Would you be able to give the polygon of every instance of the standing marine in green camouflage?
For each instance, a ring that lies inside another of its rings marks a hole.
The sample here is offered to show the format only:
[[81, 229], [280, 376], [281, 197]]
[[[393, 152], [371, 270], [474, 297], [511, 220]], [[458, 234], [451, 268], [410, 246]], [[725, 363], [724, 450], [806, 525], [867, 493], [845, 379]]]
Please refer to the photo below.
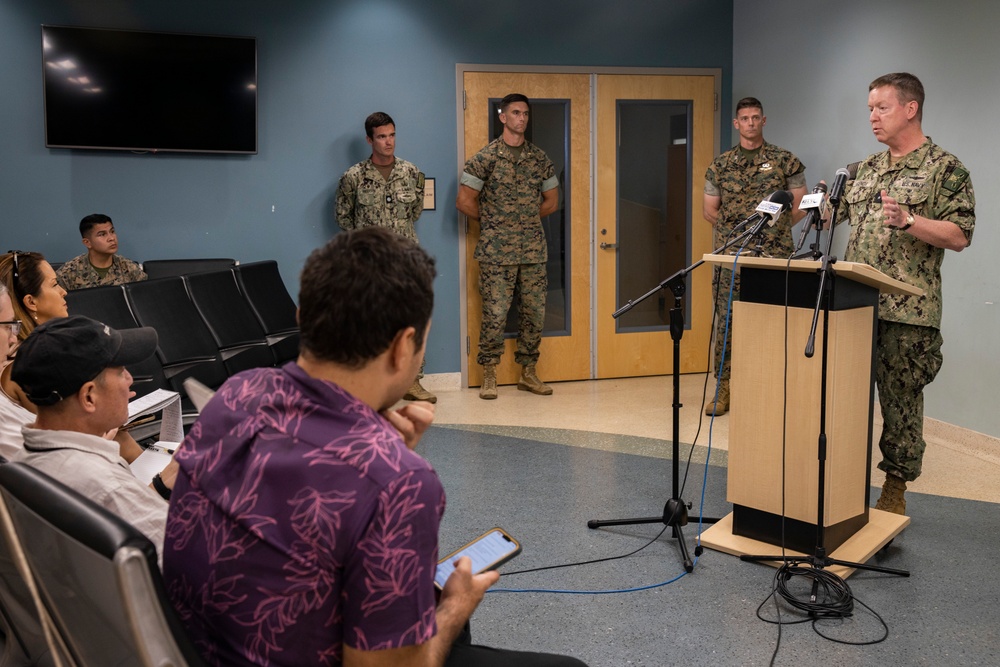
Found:
[[925, 290], [924, 296], [880, 295], [876, 363], [876, 380], [884, 425], [879, 444], [884, 459], [877, 466], [888, 474], [875, 508], [904, 515], [906, 482], [918, 478], [926, 443], [923, 438], [923, 388], [934, 379], [942, 363], [940, 326], [942, 314], [941, 267], [945, 249], [961, 251], [970, 244], [975, 224], [975, 197], [969, 173], [957, 158], [934, 144], [922, 131], [923, 86], [916, 77], [906, 72], [882, 75], [870, 84], [868, 101], [870, 125], [877, 140], [889, 147], [887, 151], [872, 155], [860, 164], [856, 177], [844, 196], [842, 206], [852, 225], [845, 259], [869, 264], [889, 276]]
[[547, 288], [547, 247], [541, 218], [553, 213], [558, 206], [558, 181], [553, 164], [543, 151], [526, 140], [524, 134], [529, 121], [529, 100], [522, 94], [508, 94], [499, 104], [499, 120], [505, 126], [501, 136], [482, 149], [466, 163], [460, 182], [457, 209], [472, 219], [480, 219], [481, 235], [474, 254], [480, 265], [480, 292], [482, 299], [482, 320], [477, 361], [484, 369], [484, 379], [479, 393], [482, 399], [497, 399], [496, 368], [503, 353], [505, 324], [515, 291], [520, 295], [520, 304], [516, 361], [523, 367], [517, 388], [541, 395], [551, 395], [552, 389], [537, 377], [536, 368], [544, 323]]
[[67, 291], [100, 286], [118, 285], [146, 280], [147, 276], [138, 263], [118, 255], [118, 242], [116, 230], [110, 217], [104, 214], [95, 213], [86, 216], [81, 220], [79, 228], [83, 245], [87, 248], [87, 252], [63, 264], [56, 272], [57, 281]]
[[[418, 241], [414, 226], [423, 209], [425, 176], [415, 165], [394, 155], [396, 133], [393, 119], [386, 113], [376, 112], [366, 117], [365, 128], [368, 144], [372, 146], [372, 156], [347, 170], [341, 178], [336, 196], [336, 212], [338, 225], [343, 229], [360, 229], [373, 226], [384, 227], [414, 241]], [[423, 361], [418, 376], [404, 398], [435, 403], [438, 398], [423, 387], [419, 380], [425, 375]]]
[[[738, 101], [733, 126], [740, 134], [740, 144], [716, 157], [707, 171], [703, 202], [703, 217], [714, 226], [714, 247], [723, 246], [735, 225], [753, 213], [761, 201], [776, 190], [789, 190], [794, 197], [791, 210], [782, 214], [775, 225], [763, 229], [760, 244], [764, 253], [771, 257], [787, 258], [794, 250], [791, 228], [805, 213], [797, 208], [806, 191], [805, 166], [790, 152], [764, 141], [763, 130], [766, 121], [760, 101], [750, 96]], [[716, 297], [716, 325], [713, 369], [719, 380], [717, 399], [706, 406], [706, 415], [723, 414], [728, 411], [730, 403], [729, 383], [732, 358], [732, 323], [727, 327], [727, 315], [732, 271], [717, 268], [713, 282], [713, 293]], [[733, 288], [733, 301], [738, 300], [740, 279], [737, 275]], [[724, 351], [725, 355], [721, 376], [718, 370]]]

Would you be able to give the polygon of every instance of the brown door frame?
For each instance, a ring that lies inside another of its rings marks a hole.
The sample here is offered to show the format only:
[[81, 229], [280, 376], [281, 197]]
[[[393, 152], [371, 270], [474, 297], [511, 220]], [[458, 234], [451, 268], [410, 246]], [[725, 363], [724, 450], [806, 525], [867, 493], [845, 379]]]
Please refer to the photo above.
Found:
[[[457, 63], [455, 79], [456, 105], [456, 161], [455, 184], [460, 179], [465, 163], [464, 143], [465, 131], [464, 113], [465, 107], [464, 76], [466, 72], [522, 73], [545, 74], [591, 74], [591, 156], [596, 155], [596, 78], [598, 74], [652, 75], [661, 76], [713, 76], [715, 81], [714, 129], [720, 128], [721, 115], [719, 104], [722, 97], [722, 68], [687, 68], [597, 67], [578, 66], [568, 67]], [[456, 222], [458, 226], [459, 286], [459, 301], [460, 345], [464, 348], [469, 339], [467, 300], [467, 241], [465, 217], [456, 211]], [[591, 250], [590, 262], [592, 272], [596, 261], [593, 248], [596, 234], [593, 199], [596, 193], [595, 161], [591, 160], [590, 244]], [[469, 376], [468, 356], [462, 348], [459, 354], [461, 362], [461, 387], [467, 387]], [[596, 329], [593, 325], [593, 308], [591, 314], [591, 378], [596, 378], [596, 363], [593, 355], [596, 348]], [[713, 132], [714, 138], [713, 154], [717, 155], [720, 151], [721, 139], [719, 132]], [[591, 280], [590, 304], [596, 303], [596, 281]], [[697, 224], [698, 217], [691, 222]]]

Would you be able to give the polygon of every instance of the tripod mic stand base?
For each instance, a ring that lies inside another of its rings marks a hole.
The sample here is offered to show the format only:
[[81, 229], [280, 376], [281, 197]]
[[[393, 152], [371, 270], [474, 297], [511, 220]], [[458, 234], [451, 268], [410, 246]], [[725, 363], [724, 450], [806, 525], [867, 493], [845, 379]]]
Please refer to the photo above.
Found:
[[[608, 526], [633, 525], [659, 523], [672, 528], [672, 537], [677, 539], [686, 572], [692, 572], [694, 567], [693, 562], [689, 554], [682, 527], [689, 522], [688, 509], [691, 507], [678, 498], [671, 498], [665, 504], [662, 516], [655, 517], [633, 518], [602, 520], [593, 519], [588, 521], [587, 526], [592, 529]], [[694, 521], [700, 523], [714, 523], [719, 520], [715, 518], [696, 517]], [[703, 552], [703, 547], [699, 544], [695, 549], [695, 556], [700, 557]]]
[[900, 569], [869, 565], [861, 563], [840, 560], [822, 556], [797, 556], [793, 557], [777, 555], [741, 555], [740, 560], [746, 562], [766, 562], [781, 563], [787, 565], [808, 565], [816, 569], [824, 569], [834, 566], [871, 571], [903, 577], [910, 577], [910, 571]]

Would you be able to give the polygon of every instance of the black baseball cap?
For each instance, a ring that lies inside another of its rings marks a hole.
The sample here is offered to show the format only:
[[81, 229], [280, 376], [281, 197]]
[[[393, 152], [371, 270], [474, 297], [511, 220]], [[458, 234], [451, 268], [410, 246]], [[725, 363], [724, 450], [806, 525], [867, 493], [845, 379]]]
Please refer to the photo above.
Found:
[[156, 351], [158, 339], [156, 331], [149, 327], [119, 330], [87, 317], [77, 315], [64, 318], [52, 319], [39, 326], [18, 346], [10, 377], [18, 384], [32, 402], [40, 406], [50, 406], [74, 394], [86, 383], [94, 379], [106, 368], [130, 365], [147, 359]]

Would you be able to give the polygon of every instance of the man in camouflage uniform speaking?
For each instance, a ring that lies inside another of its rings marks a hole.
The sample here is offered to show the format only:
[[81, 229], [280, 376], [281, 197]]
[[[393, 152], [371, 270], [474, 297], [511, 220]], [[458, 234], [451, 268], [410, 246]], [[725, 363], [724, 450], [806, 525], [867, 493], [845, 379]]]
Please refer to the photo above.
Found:
[[[365, 128], [368, 143], [372, 148], [372, 156], [347, 170], [341, 178], [336, 196], [336, 212], [338, 225], [344, 230], [378, 226], [388, 228], [409, 239], [418, 241], [414, 224], [423, 211], [425, 175], [413, 164], [394, 155], [396, 133], [393, 119], [386, 113], [376, 112], [366, 117]], [[420, 381], [424, 374], [423, 363], [411, 389], [403, 396], [407, 400], [419, 400], [435, 403], [437, 398], [423, 387]]]
[[[714, 247], [721, 247], [733, 231], [735, 225], [753, 213], [761, 201], [776, 190], [789, 190], [794, 197], [791, 210], [782, 214], [774, 226], [763, 228], [761, 243], [763, 252], [772, 257], [787, 258], [794, 250], [791, 228], [805, 214], [797, 208], [806, 191], [805, 167], [792, 153], [764, 141], [763, 130], [766, 121], [760, 101], [752, 97], [746, 97], [738, 101], [733, 126], [740, 134], [740, 143], [717, 157], [707, 170], [703, 201], [703, 217], [714, 226]], [[725, 358], [715, 400], [706, 406], [706, 415], [723, 414], [729, 410], [729, 382], [731, 366], [732, 326], [726, 327], [726, 318], [731, 270], [717, 270], [713, 286], [716, 302], [715, 360], [713, 366], [717, 377], [725, 342]], [[739, 276], [733, 287], [733, 300], [739, 297]]]
[[945, 249], [960, 251], [970, 245], [975, 223], [975, 197], [969, 173], [957, 158], [934, 144], [922, 131], [924, 88], [915, 75], [894, 72], [875, 79], [869, 86], [869, 119], [875, 138], [889, 149], [863, 160], [842, 201], [842, 213], [850, 217], [851, 229], [845, 259], [869, 264], [889, 276], [925, 290], [925, 296], [880, 295], [876, 371], [876, 379], [884, 425], [879, 444], [884, 459], [877, 466], [888, 474], [875, 508], [904, 515], [906, 482], [918, 478], [926, 444], [923, 438], [923, 388], [933, 380], [942, 364], [940, 323], [942, 314], [941, 267]]
[[484, 367], [484, 378], [480, 393], [482, 399], [497, 399], [496, 369], [503, 352], [505, 323], [515, 290], [521, 296], [516, 361], [523, 367], [517, 389], [548, 396], [553, 390], [537, 377], [536, 367], [544, 322], [547, 287], [547, 247], [541, 218], [553, 213], [558, 206], [558, 181], [553, 164], [543, 151], [526, 140], [524, 134], [529, 121], [529, 100], [523, 95], [514, 93], [502, 98], [499, 107], [499, 119], [504, 128], [502, 134], [469, 160], [461, 177], [457, 202], [458, 210], [471, 218], [480, 219], [481, 235], [474, 254], [480, 265], [480, 292], [482, 299], [482, 321], [477, 362]]

